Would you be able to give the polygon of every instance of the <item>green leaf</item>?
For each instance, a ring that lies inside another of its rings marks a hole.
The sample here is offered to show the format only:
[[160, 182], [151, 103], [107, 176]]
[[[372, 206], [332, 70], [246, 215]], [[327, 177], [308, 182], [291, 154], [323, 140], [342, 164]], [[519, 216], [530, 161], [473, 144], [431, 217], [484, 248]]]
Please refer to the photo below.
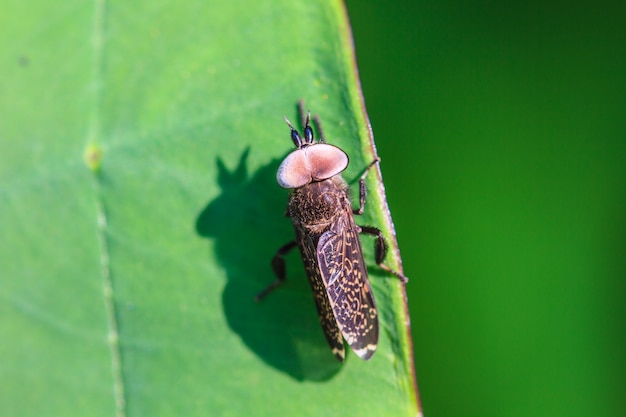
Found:
[[[290, 221], [283, 216], [287, 194], [275, 184], [275, 170], [292, 145], [281, 115], [297, 120], [296, 101], [301, 98], [322, 119], [327, 139], [348, 152], [352, 161], [345, 175], [351, 185], [376, 154], [359, 90], [347, 17], [340, 1], [216, 2], [63, 2], [52, 8], [42, 0], [25, 3], [6, 1], [0, 23], [3, 56], [0, 107], [0, 219], [2, 226], [0, 253], [2, 378], [0, 393], [3, 415], [185, 415], [397, 416], [418, 414], [404, 288], [398, 280], [373, 265], [373, 243], [364, 238], [373, 287], [381, 315], [381, 338], [377, 354], [367, 363], [349, 352], [346, 363], [339, 365], [326, 345], [300, 259], [288, 256], [288, 282], [260, 303], [254, 303], [254, 295], [274, 279], [269, 263], [277, 248], [294, 237]], [[379, 171], [368, 175], [369, 196], [363, 223], [379, 225], [393, 244], [386, 263], [397, 269], [400, 263]]]

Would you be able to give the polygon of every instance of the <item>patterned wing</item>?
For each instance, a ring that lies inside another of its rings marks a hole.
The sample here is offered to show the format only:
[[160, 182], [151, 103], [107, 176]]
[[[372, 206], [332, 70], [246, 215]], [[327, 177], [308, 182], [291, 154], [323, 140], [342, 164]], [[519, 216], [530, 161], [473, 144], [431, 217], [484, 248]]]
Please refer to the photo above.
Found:
[[317, 259], [315, 243], [311, 237], [307, 236], [300, 237], [302, 255], [305, 267], [314, 296], [318, 313], [319, 319], [327, 340], [334, 354], [338, 360], [344, 361], [345, 357], [345, 351], [342, 336], [333, 312], [320, 272]]
[[369, 359], [374, 353], [377, 347], [378, 339], [378, 315], [368, 278], [357, 229], [351, 217], [340, 217], [320, 238], [318, 244], [317, 257], [322, 280], [325, 285], [332, 310], [343, 336], [357, 355], [363, 359]]

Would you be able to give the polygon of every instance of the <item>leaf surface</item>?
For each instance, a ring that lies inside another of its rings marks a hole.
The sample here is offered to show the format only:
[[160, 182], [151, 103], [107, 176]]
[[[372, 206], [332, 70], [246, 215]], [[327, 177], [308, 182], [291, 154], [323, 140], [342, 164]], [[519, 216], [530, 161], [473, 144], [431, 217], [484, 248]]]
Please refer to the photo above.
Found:
[[[274, 279], [269, 263], [277, 248], [294, 237], [290, 221], [283, 216], [287, 194], [276, 185], [276, 167], [292, 146], [282, 115], [297, 121], [296, 103], [301, 97], [321, 118], [328, 141], [351, 155], [346, 177], [352, 184], [374, 155], [367, 119], [363, 110], [347, 20], [341, 2], [147, 2], [66, 2], [51, 9], [47, 2], [7, 2], [0, 24], [3, 51], [0, 109], [0, 220], [3, 225], [0, 252], [2, 382], [0, 400], [7, 415], [214, 415], [385, 416], [417, 414], [403, 287], [397, 280], [373, 265], [373, 243], [364, 238], [373, 289], [381, 314], [381, 338], [377, 354], [366, 363], [351, 353], [343, 366], [334, 359], [323, 336], [300, 259], [288, 256], [288, 283], [257, 304], [253, 296]], [[379, 225], [391, 239], [393, 235], [378, 172], [370, 174], [368, 203], [362, 223]], [[392, 251], [387, 262], [397, 268], [398, 251]]]

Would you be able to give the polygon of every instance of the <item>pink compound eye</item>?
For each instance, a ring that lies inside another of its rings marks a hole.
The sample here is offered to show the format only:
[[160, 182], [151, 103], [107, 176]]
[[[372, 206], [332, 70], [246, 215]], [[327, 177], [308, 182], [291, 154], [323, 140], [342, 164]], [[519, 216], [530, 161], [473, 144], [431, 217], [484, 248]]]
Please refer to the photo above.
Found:
[[337, 147], [327, 144], [316, 144], [305, 149], [311, 172], [311, 177], [315, 180], [319, 181], [330, 178], [340, 173], [346, 169], [349, 161], [346, 153]]
[[311, 181], [311, 174], [310, 169], [305, 151], [301, 149], [297, 149], [289, 154], [283, 161], [279, 167], [277, 173], [277, 183], [283, 188], [291, 189], [301, 187], [307, 184]]
[[281, 187], [291, 189], [301, 187], [313, 181], [321, 181], [332, 177], [342, 172], [348, 165], [349, 160], [347, 154], [337, 147], [326, 144], [314, 144], [291, 152], [283, 161], [280, 166], [277, 173], [277, 182]]

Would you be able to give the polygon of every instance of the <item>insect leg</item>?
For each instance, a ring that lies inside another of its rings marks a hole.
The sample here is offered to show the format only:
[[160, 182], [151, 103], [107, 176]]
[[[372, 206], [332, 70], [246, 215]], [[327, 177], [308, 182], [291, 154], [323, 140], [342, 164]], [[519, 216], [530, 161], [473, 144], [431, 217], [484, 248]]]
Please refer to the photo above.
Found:
[[364, 211], [364, 208], [366, 199], [366, 195], [365, 178], [369, 172], [372, 167], [381, 160], [377, 156], [367, 167], [364, 172], [361, 176], [359, 180], [359, 208], [353, 210], [353, 214], [362, 215]]
[[319, 139], [319, 143], [326, 143], [325, 137], [322, 129], [321, 122], [319, 118], [319, 116], [315, 115], [313, 117], [313, 121], [318, 134]]
[[273, 258], [271, 262], [272, 268], [276, 277], [275, 281], [274, 281], [266, 288], [262, 291], [255, 297], [256, 301], [259, 301], [284, 282], [286, 277], [286, 272], [285, 261], [283, 257], [285, 255], [290, 251], [297, 246], [297, 242], [294, 240], [281, 247], [277, 252]]
[[307, 112], [305, 112], [304, 107], [304, 102], [301, 98], [301, 100], [299, 100], [297, 104], [298, 108], [298, 112], [302, 129], [304, 129], [306, 124], [306, 116]]
[[375, 259], [378, 266], [387, 271], [393, 274], [397, 277], [403, 282], [405, 283], [409, 280], [405, 276], [398, 272], [392, 269], [383, 263], [388, 248], [382, 231], [377, 228], [369, 226], [360, 226], [361, 232], [362, 233], [368, 234], [376, 237], [375, 244]]

